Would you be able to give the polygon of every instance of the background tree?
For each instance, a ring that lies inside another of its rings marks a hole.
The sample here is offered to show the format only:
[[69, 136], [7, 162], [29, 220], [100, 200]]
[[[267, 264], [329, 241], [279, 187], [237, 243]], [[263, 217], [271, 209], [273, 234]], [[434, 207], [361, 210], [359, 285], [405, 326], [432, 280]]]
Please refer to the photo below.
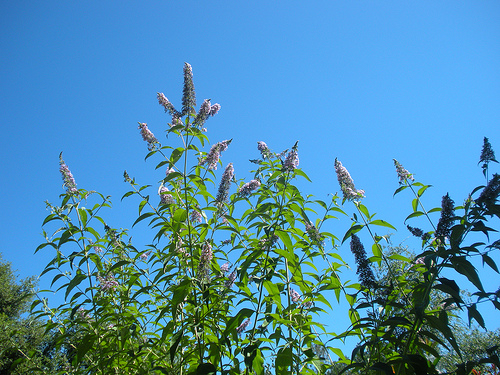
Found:
[[[29, 278], [18, 281], [10, 263], [3, 260], [0, 254], [0, 374], [25, 374], [32, 369], [38, 369], [48, 372], [57, 368], [61, 369], [67, 367], [67, 357], [71, 352], [71, 347], [68, 343], [68, 336], [74, 344], [77, 338], [73, 333], [63, 336], [60, 332], [53, 330], [46, 331], [45, 322], [29, 314], [29, 309], [34, 296], [33, 291], [36, 285], [34, 277]], [[62, 340], [64, 336], [66, 343], [65, 345]]]
[[43, 336], [44, 330], [41, 323], [29, 317], [24, 317], [24, 315], [29, 309], [29, 304], [32, 297], [32, 289], [34, 285], [33, 278], [25, 279], [17, 282], [16, 277], [11, 267], [10, 263], [4, 261], [0, 255], [0, 374], [18, 373], [21, 374], [26, 370], [26, 366], [20, 363], [16, 370], [11, 372], [11, 367], [21, 362], [23, 358], [27, 357], [30, 352], [40, 347], [43, 342]]

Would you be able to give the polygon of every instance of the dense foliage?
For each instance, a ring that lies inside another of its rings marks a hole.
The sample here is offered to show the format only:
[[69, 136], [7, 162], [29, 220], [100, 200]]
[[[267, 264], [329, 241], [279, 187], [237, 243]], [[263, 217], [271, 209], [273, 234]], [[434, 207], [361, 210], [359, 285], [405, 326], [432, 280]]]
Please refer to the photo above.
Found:
[[[156, 160], [156, 169], [166, 169], [165, 177], [155, 186], [139, 183], [125, 171], [124, 177], [132, 189], [124, 196], [138, 199], [139, 214], [133, 226], [149, 227], [149, 245], [135, 247], [127, 230], [114, 228], [103, 218], [104, 210], [111, 207], [109, 197], [79, 188], [61, 156], [60, 167], [67, 190], [59, 205], [48, 204], [50, 212], [43, 224], [50, 233], [36, 251], [54, 251], [54, 257], [43, 273], [52, 275], [52, 282], [65, 296], [66, 303], [52, 310], [40, 299], [32, 305], [38, 316], [48, 319], [47, 327], [60, 331], [58, 344], [64, 344], [66, 338], [80, 337], [70, 364], [60, 373], [181, 374], [315, 374], [331, 370], [364, 374], [421, 374], [438, 372], [442, 350], [454, 350], [462, 364], [453, 371], [468, 374], [478, 362], [499, 364], [495, 347], [483, 357], [464, 362], [449, 319], [456, 309], [467, 311], [469, 320], [485, 326], [476, 304], [488, 301], [498, 310], [500, 291], [485, 290], [471, 258], [480, 257], [487, 266], [498, 272], [492, 253], [499, 251], [500, 241], [489, 237], [495, 231], [488, 223], [499, 218], [500, 175], [487, 179], [488, 162], [496, 160], [490, 146], [480, 158], [488, 185], [476, 188], [460, 207], [446, 193], [440, 207], [426, 211], [421, 198], [429, 186], [415, 181], [413, 175], [395, 160], [400, 185], [395, 194], [411, 193], [411, 212], [407, 220], [420, 216], [429, 218], [427, 229], [408, 227], [411, 233], [421, 238], [422, 250], [414, 257], [382, 251], [389, 237], [376, 235], [374, 229], [396, 230], [389, 222], [374, 217], [362, 202], [364, 191], [356, 188], [348, 171], [338, 159], [334, 165], [343, 195], [325, 202], [304, 194], [296, 185], [308, 177], [299, 167], [298, 144], [281, 153], [275, 153], [263, 142], [258, 143], [259, 158], [252, 160], [255, 166], [250, 182], [236, 179], [236, 165], [221, 162], [221, 154], [232, 144], [230, 139], [210, 144], [204, 123], [218, 112], [221, 106], [205, 100], [197, 111], [191, 65], [185, 64], [182, 106], [179, 110], [160, 92], [157, 101], [173, 117], [166, 132], [168, 143], [164, 146], [142, 122], [138, 128], [149, 149], [146, 159]], [[320, 321], [342, 300], [347, 301], [351, 327], [345, 332], [327, 332]], [[347, 240], [354, 255], [360, 283], [342, 280], [340, 272], [348, 266], [339, 254], [339, 246]], [[346, 233], [337, 236], [325, 230], [336, 216], [352, 216], [352, 225]], [[454, 274], [464, 275], [474, 288], [470, 301], [464, 300]], [[355, 336], [358, 344], [351, 355], [341, 352], [342, 339]], [[386, 266], [386, 280], [375, 276], [372, 264]], [[368, 256], [361, 238], [371, 238], [372, 256]], [[433, 212], [442, 213], [437, 224], [428, 215]], [[215, 170], [225, 164], [223, 175], [218, 179]]]
[[[4, 261], [0, 257], [0, 374], [26, 374], [30, 368], [36, 367], [49, 373], [64, 368], [71, 359], [69, 354], [67, 345], [63, 345], [56, 349], [58, 336], [57, 331], [53, 330], [46, 331], [43, 321], [28, 314], [30, 305], [33, 300], [33, 289], [36, 285], [34, 278], [18, 281], [9, 263]], [[74, 342], [78, 339], [74, 337], [66, 342]]]

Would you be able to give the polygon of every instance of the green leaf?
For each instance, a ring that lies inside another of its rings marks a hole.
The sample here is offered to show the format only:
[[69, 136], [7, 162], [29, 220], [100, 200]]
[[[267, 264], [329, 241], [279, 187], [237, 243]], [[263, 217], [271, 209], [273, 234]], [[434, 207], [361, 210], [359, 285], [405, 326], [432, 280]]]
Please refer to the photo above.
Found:
[[355, 224], [351, 226], [344, 236], [342, 243], [344, 243], [347, 239], [351, 237], [351, 235], [356, 233], [360, 231], [364, 226], [364, 224]]
[[463, 301], [460, 296], [460, 289], [457, 283], [453, 280], [452, 280], [445, 278], [440, 278], [436, 280], [442, 284], [437, 284], [433, 286], [433, 289], [441, 290], [445, 293], [449, 294], [458, 305], [459, 305], [464, 302]]
[[433, 315], [427, 314], [425, 318], [428, 324], [433, 328], [439, 330], [455, 350], [461, 357], [461, 352], [457, 342], [450, 328], [448, 318], [448, 313], [442, 309], [437, 317]]
[[182, 339], [183, 335], [183, 331], [181, 328], [181, 330], [174, 334], [171, 340], [170, 345], [169, 351], [170, 355], [170, 359], [171, 363], [173, 363], [177, 349]]
[[275, 363], [276, 369], [276, 375], [286, 375], [290, 374], [290, 369], [293, 364], [292, 348], [290, 346], [286, 346], [279, 349], [276, 359]]
[[387, 375], [393, 375], [394, 373], [391, 365], [387, 364], [388, 363], [377, 362], [368, 369], [372, 370], [385, 372], [384, 373]]
[[409, 186], [404, 186], [406, 185], [402, 186], [401, 186], [397, 189], [396, 190], [393, 195], [394, 196], [407, 188]]
[[110, 272], [117, 268], [123, 267], [122, 266], [130, 263], [130, 262], [126, 260], [121, 260], [123, 261], [120, 261], [116, 263], [110, 268], [108, 272]]
[[411, 214], [407, 216], [407, 217], [404, 221], [405, 223], [408, 219], [412, 218], [417, 217], [424, 215], [424, 213], [420, 211], [416, 211]]
[[173, 221], [176, 223], [182, 223], [186, 221], [188, 214], [186, 210], [180, 208], [176, 210], [173, 216]]
[[237, 327], [241, 324], [239, 323], [243, 321], [247, 318], [250, 318], [254, 312], [252, 309], [246, 308], [242, 308], [235, 316], [230, 318], [227, 324], [224, 332], [224, 336], [228, 337], [231, 333], [236, 331]]
[[372, 252], [377, 259], [377, 261], [380, 265], [381, 259], [382, 261], [383, 253], [381, 247], [378, 243], [374, 243], [372, 246]]
[[496, 264], [493, 259], [486, 254], [482, 254], [483, 266], [485, 263], [487, 264], [495, 271], [498, 273], [499, 273], [499, 271]]
[[58, 245], [59, 248], [62, 244], [63, 244], [69, 241], [75, 241], [71, 239], [72, 235], [72, 231], [70, 229], [66, 229], [68, 230], [64, 231], [60, 238]]
[[170, 161], [170, 167], [174, 166], [177, 161], [179, 160], [182, 155], [184, 151], [185, 150], [181, 147], [178, 147], [172, 151], [169, 161]]
[[278, 230], [275, 231], [275, 234], [282, 240], [285, 247], [285, 248], [290, 250], [290, 252], [293, 248], [293, 245], [291, 240], [287, 232], [283, 231], [278, 229]]
[[198, 366], [196, 371], [196, 375], [216, 375], [217, 370], [215, 366], [213, 364], [206, 362], [208, 363], [203, 363]]
[[451, 258], [451, 262], [455, 270], [468, 278], [468, 280], [476, 286], [480, 291], [484, 291], [483, 287], [476, 270], [474, 266], [463, 256], [455, 256]]
[[42, 224], [42, 226], [49, 222], [53, 220], [59, 220], [57, 219], [61, 220], [60, 219], [56, 214], [51, 214], [47, 216], [44, 220]]
[[305, 178], [310, 182], [312, 182], [308, 176], [301, 170], [300, 169], [296, 169], [295, 171], [296, 175], [297, 175], [301, 176]]
[[442, 210], [442, 208], [440, 207], [436, 207], [428, 211], [428, 213], [439, 212], [443, 211]]
[[383, 220], [374, 220], [370, 222], [369, 223], [369, 224], [374, 225], [376, 225], [390, 228], [396, 230], [397, 230], [396, 228], [389, 223]]
[[262, 355], [261, 351], [258, 347], [256, 350], [256, 354], [252, 362], [252, 366], [253, 370], [258, 375], [264, 375], [264, 359]]
[[370, 215], [368, 210], [366, 206], [360, 203], [358, 204], [357, 205], [357, 206], [359, 209], [365, 216], [368, 220], [370, 219]]
[[140, 202], [139, 207], [139, 215], [140, 215], [144, 207], [149, 201], [149, 195], [147, 196]]
[[82, 225], [82, 227], [85, 227], [87, 223], [87, 218], [88, 218], [86, 209], [82, 208], [79, 208], [78, 211]]
[[70, 281], [67, 288], [66, 287], [65, 299], [67, 298], [71, 291], [73, 289], [78, 285], [84, 280], [88, 278], [87, 277], [85, 274], [81, 273], [77, 273], [74, 278]]
[[149, 213], [145, 213], [139, 216], [139, 218], [133, 223], [132, 227], [133, 227], [138, 223], [143, 220], [154, 215], [154, 212], [147, 212]]
[[418, 190], [417, 195], [419, 197], [421, 197], [424, 193], [429, 187], [432, 187], [432, 185], [425, 185], [423, 186]]
[[482, 316], [477, 309], [475, 304], [474, 304], [470, 306], [467, 306], [468, 313], [469, 325], [471, 324], [472, 320], [472, 319], [476, 320], [479, 325], [484, 329], [485, 329], [485, 324], [484, 320]]
[[412, 207], [414, 212], [417, 211], [419, 201], [418, 198], [416, 198], [412, 200]]
[[403, 261], [407, 263], [410, 263], [412, 260], [408, 258], [403, 255], [396, 253], [394, 253], [387, 257], [389, 259], [399, 260]]
[[91, 348], [93, 346], [93, 342], [95, 341], [96, 336], [91, 334], [88, 334], [82, 338], [78, 344], [77, 348], [76, 359], [77, 363], [81, 363], [83, 360], [86, 354]]

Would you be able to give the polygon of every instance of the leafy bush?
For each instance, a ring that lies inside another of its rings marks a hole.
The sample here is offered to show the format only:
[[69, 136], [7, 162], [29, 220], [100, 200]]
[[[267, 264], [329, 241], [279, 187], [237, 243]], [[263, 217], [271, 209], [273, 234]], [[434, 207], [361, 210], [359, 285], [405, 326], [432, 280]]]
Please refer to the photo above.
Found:
[[[252, 161], [255, 167], [251, 181], [236, 180], [235, 166], [228, 162], [219, 181], [214, 170], [223, 165], [220, 156], [232, 144], [230, 139], [210, 144], [204, 128], [206, 121], [221, 109], [206, 99], [197, 111], [191, 65], [185, 64], [182, 109], [178, 109], [160, 92], [157, 101], [173, 118], [166, 131], [169, 144], [163, 146], [143, 122], [138, 127], [150, 150], [145, 159], [157, 159], [156, 169], [166, 169], [166, 176], [155, 186], [140, 184], [125, 172], [124, 177], [132, 189], [123, 196], [138, 199], [138, 216], [133, 225], [149, 225], [150, 243], [145, 247], [134, 247], [127, 230], [112, 228], [101, 215], [111, 204], [108, 196], [79, 188], [61, 155], [61, 171], [67, 191], [59, 205], [47, 204], [51, 212], [42, 224], [53, 232], [37, 250], [52, 248], [55, 254], [43, 273], [53, 274], [52, 284], [65, 293], [66, 303], [51, 310], [39, 300], [32, 306], [37, 315], [48, 319], [47, 327], [60, 330], [59, 344], [76, 335], [81, 338], [69, 367], [60, 373], [263, 374], [270, 371], [279, 374], [323, 373], [329, 369], [357, 373], [416, 374], [435, 372], [440, 356], [439, 347], [460, 350], [449, 323], [450, 306], [467, 310], [470, 319], [485, 326], [476, 304], [487, 299], [498, 309], [499, 291], [486, 291], [470, 258], [479, 255], [485, 264], [499, 272], [490, 252], [499, 247], [499, 241], [489, 242], [489, 220], [500, 215], [497, 199], [500, 191], [500, 177], [494, 174], [486, 186], [477, 188], [458, 208], [447, 194], [443, 198], [442, 207], [426, 211], [421, 199], [428, 186], [417, 181], [395, 160], [400, 185], [395, 194], [408, 190], [413, 193], [412, 212], [406, 220], [421, 216], [429, 217], [428, 230], [409, 227], [410, 232], [422, 239], [422, 250], [414, 259], [398, 254], [384, 255], [383, 246], [388, 237], [375, 235], [374, 226], [396, 230], [390, 223], [373, 217], [362, 201], [365, 191], [356, 189], [347, 169], [336, 159], [335, 168], [343, 196], [324, 202], [303, 194], [296, 185], [302, 179], [309, 180], [305, 172], [299, 169], [298, 144], [280, 153], [273, 152], [263, 141], [258, 143], [259, 158]], [[326, 292], [348, 302], [351, 327], [341, 335], [325, 331], [321, 319], [333, 308]], [[349, 239], [360, 283], [341, 281], [340, 273], [347, 265], [339, 254], [338, 247]], [[340, 237], [324, 230], [328, 221], [346, 215], [343, 205], [354, 208], [352, 227]], [[473, 284], [476, 301], [465, 303], [451, 272], [463, 275]], [[342, 340], [353, 335], [359, 342], [349, 359], [339, 347]], [[368, 257], [358, 235], [361, 230], [371, 235], [373, 256]], [[372, 269], [373, 262], [386, 265], [388, 280], [376, 279]], [[335, 363], [318, 354], [318, 346], [340, 359]], [[489, 162], [496, 160], [490, 154], [481, 160], [486, 177]], [[427, 214], [441, 211], [440, 221], [434, 224]], [[436, 291], [444, 298], [438, 305], [429, 302]], [[471, 233], [484, 234], [486, 242], [470, 240]], [[498, 358], [493, 355], [483, 361], [498, 363]], [[403, 262], [399, 271], [391, 260]]]

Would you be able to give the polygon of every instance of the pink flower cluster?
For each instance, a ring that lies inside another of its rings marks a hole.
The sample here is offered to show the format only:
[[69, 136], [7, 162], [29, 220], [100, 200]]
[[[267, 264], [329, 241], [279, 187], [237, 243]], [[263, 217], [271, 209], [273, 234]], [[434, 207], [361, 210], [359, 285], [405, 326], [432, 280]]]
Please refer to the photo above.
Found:
[[218, 112], [221, 108], [221, 105], [217, 103], [213, 105], [211, 105], [210, 110], [210, 115], [213, 116], [218, 113]]
[[250, 319], [248, 318], [240, 324], [241, 325], [237, 327], [237, 333], [240, 334], [247, 328], [250, 322]]
[[64, 182], [64, 186], [67, 188], [67, 192], [71, 194], [77, 193], [78, 191], [77, 189], [75, 180], [68, 166], [63, 161], [61, 155], [60, 160], [60, 171]]
[[272, 156], [272, 154], [269, 149], [266, 143], [262, 141], [258, 141], [258, 150], [260, 151], [263, 158], [268, 158]]
[[154, 147], [155, 143], [158, 143], [158, 141], [154, 135], [148, 128], [146, 123], [140, 123], [139, 121], [139, 126], [140, 132], [144, 141], [148, 142], [148, 149], [151, 151]]
[[295, 303], [299, 301], [300, 299], [300, 294], [296, 291], [294, 289], [290, 289], [290, 294], [292, 301], [293, 302]]
[[191, 211], [190, 218], [191, 222], [194, 223], [201, 223], [202, 221], [202, 215], [199, 211], [199, 209], [194, 209]]
[[234, 176], [234, 168], [232, 163], [229, 163], [226, 168], [222, 176], [218, 191], [216, 198], [216, 202], [220, 204], [221, 204], [226, 201], [229, 194], [230, 183]]
[[236, 270], [232, 270], [234, 271], [229, 275], [227, 280], [225, 282], [225, 287], [228, 289], [230, 289], [232, 286], [236, 278]]
[[221, 272], [225, 273], [228, 272], [230, 264], [228, 263], [230, 262], [227, 262], [223, 264], [220, 268]]
[[298, 152], [294, 149], [292, 149], [288, 154], [283, 165], [283, 169], [286, 171], [291, 171], [297, 168], [299, 164]]
[[105, 277], [97, 276], [97, 280], [100, 282], [99, 288], [104, 292], [110, 291], [114, 291], [119, 284], [118, 283], [114, 278], [112, 275], [108, 275]]
[[246, 183], [241, 187], [238, 189], [238, 193], [242, 196], [249, 196], [253, 191], [258, 189], [261, 185], [261, 182], [257, 180], [250, 180], [252, 181]]
[[306, 222], [305, 224], [305, 228], [307, 233], [310, 240], [318, 244], [320, 244], [323, 242], [323, 238], [319, 232], [319, 230], [310, 222]]
[[210, 264], [213, 258], [212, 247], [210, 243], [209, 242], [205, 242], [203, 246], [200, 259], [200, 263], [206, 264]]
[[409, 170], [404, 169], [402, 165], [395, 159], [393, 159], [396, 169], [399, 180], [399, 183], [402, 184], [407, 180], [415, 181], [414, 180], [414, 178], [412, 174], [407, 171]]
[[220, 157], [221, 152], [225, 151], [228, 147], [232, 140], [224, 140], [224, 141], [216, 143], [216, 144], [212, 146], [209, 152], [206, 157], [202, 158], [199, 163], [200, 166], [206, 164], [207, 164], [209, 169], [215, 170], [217, 169], [217, 165]]
[[165, 111], [165, 112], [169, 112], [172, 116], [177, 117], [180, 115], [173, 105], [166, 97], [163, 93], [157, 93], [157, 97], [159, 104], [163, 106]]
[[339, 184], [343, 193], [344, 199], [351, 200], [349, 201], [358, 200], [364, 198], [365, 194], [364, 190], [356, 190], [352, 179], [349, 173], [339, 160], [335, 159], [335, 168], [337, 175]]
[[140, 259], [145, 262], [147, 261], [151, 253], [151, 251], [146, 251], [148, 252], [145, 252], [140, 255]]
[[160, 186], [158, 193], [160, 196], [160, 203], [163, 204], [167, 205], [169, 204], [173, 204], [175, 201], [172, 195], [167, 192], [169, 192], [168, 188], [164, 187], [165, 186]]

